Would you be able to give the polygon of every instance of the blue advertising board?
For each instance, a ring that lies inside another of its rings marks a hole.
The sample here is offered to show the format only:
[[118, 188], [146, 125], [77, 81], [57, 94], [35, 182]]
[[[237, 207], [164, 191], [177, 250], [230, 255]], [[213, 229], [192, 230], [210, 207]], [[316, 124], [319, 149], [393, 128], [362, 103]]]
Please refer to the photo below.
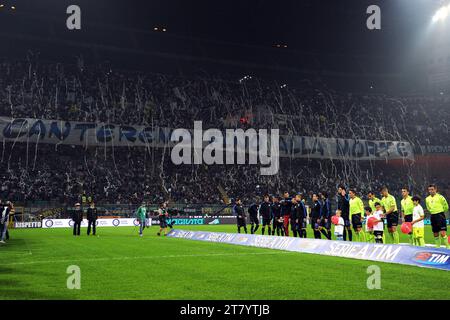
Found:
[[336, 241], [311, 239], [241, 234], [222, 233], [180, 230], [174, 229], [168, 235], [168, 237], [211, 242], [231, 244], [297, 252], [323, 255], [365, 260], [399, 264], [438, 269], [450, 271], [450, 250], [424, 247], [418, 247], [407, 245], [398, 245], [366, 243]]
[[[181, 225], [213, 225], [232, 224], [236, 224], [236, 217], [232, 216], [216, 216], [212, 217], [198, 216], [171, 216], [167, 221], [167, 223], [176, 225], [180, 226]], [[156, 219], [152, 219], [152, 225], [159, 225], [159, 219], [155, 218]]]

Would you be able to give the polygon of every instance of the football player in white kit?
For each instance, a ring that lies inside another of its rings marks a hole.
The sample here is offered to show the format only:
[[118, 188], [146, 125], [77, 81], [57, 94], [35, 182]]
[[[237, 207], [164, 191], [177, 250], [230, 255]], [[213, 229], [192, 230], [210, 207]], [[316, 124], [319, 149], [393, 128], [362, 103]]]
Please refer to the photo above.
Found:
[[374, 221], [373, 228], [373, 232], [376, 244], [377, 243], [383, 243], [383, 238], [384, 226], [383, 219], [384, 215], [383, 210], [381, 204], [377, 202], [375, 205], [376, 210], [373, 214], [373, 216], [376, 220]]

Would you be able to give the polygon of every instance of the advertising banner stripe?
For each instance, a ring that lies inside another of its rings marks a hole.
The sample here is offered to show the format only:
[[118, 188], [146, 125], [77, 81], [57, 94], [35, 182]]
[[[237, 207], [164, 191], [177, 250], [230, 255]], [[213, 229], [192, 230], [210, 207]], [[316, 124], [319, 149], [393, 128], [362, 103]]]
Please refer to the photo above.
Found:
[[[164, 127], [153, 127], [138, 125], [122, 125], [106, 123], [94, 123], [45, 119], [0, 117], [0, 137], [5, 142], [25, 143], [60, 144], [86, 146], [111, 147], [174, 147], [175, 142], [170, 139], [176, 129]], [[318, 159], [362, 160], [373, 160], [414, 159], [414, 151], [412, 145], [405, 141], [374, 141], [370, 140], [283, 135], [279, 136], [279, 157]], [[257, 150], [259, 143], [258, 134], [248, 139], [248, 149], [245, 145], [237, 147], [250, 154], [250, 150]], [[207, 145], [209, 141], [202, 141], [203, 147]], [[216, 150], [226, 151], [225, 147]], [[192, 129], [186, 129], [187, 132], [192, 132]]]
[[376, 244], [368, 243], [349, 242], [311, 239], [241, 234], [221, 233], [179, 230], [173, 229], [167, 237], [221, 243], [289, 251], [355, 259], [407, 265], [450, 271], [450, 250], [444, 248], [440, 249], [425, 247], [418, 247], [407, 245]]
[[[136, 218], [119, 218], [117, 219], [97, 219], [97, 227], [134, 227], [140, 225]], [[73, 228], [73, 221], [70, 219], [43, 219], [42, 224], [42, 228], [46, 229], [53, 228]], [[81, 224], [81, 227], [88, 227], [88, 220], [84, 218]], [[148, 219], [148, 225], [151, 225], [153, 219]]]

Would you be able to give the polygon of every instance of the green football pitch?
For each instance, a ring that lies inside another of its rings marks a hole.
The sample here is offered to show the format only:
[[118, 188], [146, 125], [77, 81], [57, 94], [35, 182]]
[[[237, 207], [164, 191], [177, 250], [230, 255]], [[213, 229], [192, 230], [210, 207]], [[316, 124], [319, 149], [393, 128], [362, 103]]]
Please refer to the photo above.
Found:
[[[156, 237], [157, 227], [145, 229], [145, 237], [137, 237], [137, 228], [98, 228], [99, 237], [85, 236], [86, 229], [82, 229], [82, 237], [72, 237], [70, 229], [24, 229], [11, 231], [11, 240], [0, 248], [0, 299], [220, 299], [444, 299], [450, 299], [450, 272], [416, 267], [281, 251], [240, 246], [161, 237]], [[381, 290], [367, 290], [367, 268], [375, 264], [381, 268]], [[80, 267], [81, 290], [71, 290], [67, 288], [67, 268], [73, 265]], [[204, 230], [222, 232], [235, 232], [235, 226], [184, 226], [178, 228], [188, 230]], [[427, 228], [427, 242], [432, 244], [432, 236]], [[403, 243], [408, 240], [402, 235]]]

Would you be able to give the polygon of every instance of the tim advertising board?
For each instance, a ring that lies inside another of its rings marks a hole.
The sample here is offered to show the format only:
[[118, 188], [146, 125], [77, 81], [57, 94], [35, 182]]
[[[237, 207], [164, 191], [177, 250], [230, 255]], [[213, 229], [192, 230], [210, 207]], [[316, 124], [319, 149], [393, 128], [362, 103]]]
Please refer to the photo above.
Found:
[[[138, 226], [139, 222], [135, 219], [131, 218], [120, 218], [116, 219], [97, 219], [97, 227], [131, 227]], [[73, 227], [74, 223], [71, 219], [44, 219], [42, 222], [42, 228], [69, 228]], [[88, 223], [87, 219], [84, 219], [81, 224], [81, 227], [87, 227]], [[151, 218], [149, 222], [151, 223]]]
[[349, 242], [296, 238], [240, 234], [186, 231], [174, 229], [168, 235], [169, 237], [230, 244], [298, 252], [373, 261], [391, 263], [423, 267], [439, 269], [450, 271], [450, 250], [442, 248], [442, 249], [401, 245], [380, 244]]

